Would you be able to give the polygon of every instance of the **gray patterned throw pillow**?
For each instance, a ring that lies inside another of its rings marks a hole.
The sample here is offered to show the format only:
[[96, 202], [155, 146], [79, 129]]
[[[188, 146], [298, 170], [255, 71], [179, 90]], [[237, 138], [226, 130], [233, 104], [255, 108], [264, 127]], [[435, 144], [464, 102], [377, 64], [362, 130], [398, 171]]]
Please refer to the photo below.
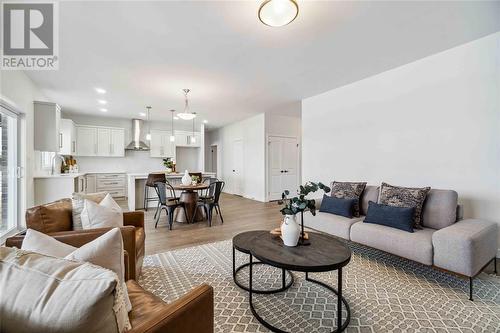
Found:
[[413, 188], [393, 186], [383, 182], [380, 189], [379, 203], [391, 206], [400, 207], [415, 207], [414, 218], [414, 228], [422, 229], [421, 217], [423, 205], [428, 192], [430, 191], [430, 187], [418, 188]]
[[357, 201], [353, 207], [353, 217], [360, 217], [360, 208], [359, 204], [361, 195], [365, 188], [367, 183], [365, 182], [341, 182], [333, 181], [331, 185], [331, 196], [333, 197], [347, 199], [357, 199]]

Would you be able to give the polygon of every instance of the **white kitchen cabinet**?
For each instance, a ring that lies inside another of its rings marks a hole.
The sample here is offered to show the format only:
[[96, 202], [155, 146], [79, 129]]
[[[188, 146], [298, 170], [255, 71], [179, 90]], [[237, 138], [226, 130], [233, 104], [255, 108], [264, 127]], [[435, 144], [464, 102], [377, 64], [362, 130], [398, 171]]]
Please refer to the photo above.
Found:
[[124, 156], [125, 152], [125, 132], [123, 128], [96, 127], [97, 126], [76, 126], [77, 130], [77, 156], [90, 156], [113, 157], [117, 157]]
[[111, 138], [111, 149], [110, 156], [117, 157], [123, 157], [125, 154], [125, 130], [123, 129], [114, 128], [110, 130]]
[[85, 176], [85, 193], [96, 193], [96, 175], [94, 174], [89, 174]]
[[175, 147], [174, 143], [170, 141], [171, 131], [153, 130], [151, 131], [150, 152], [150, 157], [160, 157], [162, 158], [169, 157], [175, 158]]
[[39, 151], [52, 152], [59, 152], [61, 148], [62, 136], [60, 129], [61, 115], [61, 111], [59, 105], [52, 103], [36, 101], [34, 103], [34, 149]]
[[108, 128], [97, 128], [97, 156], [109, 156], [111, 152], [111, 130]]
[[73, 121], [69, 119], [61, 119], [60, 128], [60, 147], [59, 154], [64, 155], [76, 155], [76, 130], [75, 125]]
[[93, 127], [85, 126], [76, 126], [77, 138], [77, 156], [97, 156], [97, 128]]
[[[195, 132], [193, 136], [193, 134], [193, 132], [177, 131], [175, 131], [175, 145], [181, 147], [200, 147], [201, 136], [199, 132]], [[195, 141], [192, 140], [193, 137], [195, 138]]]
[[75, 192], [80, 193], [84, 193], [85, 191], [85, 185], [86, 179], [84, 175], [80, 176], [79, 175], [76, 179], [75, 177]]
[[121, 174], [119, 173], [115, 174], [111, 173], [105, 174], [96, 174], [96, 192], [105, 192], [109, 193], [113, 197], [122, 197], [126, 196], [126, 178], [125, 174]]

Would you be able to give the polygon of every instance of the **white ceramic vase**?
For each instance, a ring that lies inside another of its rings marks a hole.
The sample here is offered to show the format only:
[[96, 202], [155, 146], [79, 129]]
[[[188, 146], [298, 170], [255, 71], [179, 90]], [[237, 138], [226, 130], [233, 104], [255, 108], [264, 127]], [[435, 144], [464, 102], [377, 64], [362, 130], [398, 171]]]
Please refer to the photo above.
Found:
[[181, 180], [183, 185], [185, 185], [186, 186], [191, 184], [192, 180], [190, 174], [189, 176], [188, 170], [185, 170], [185, 172]]
[[292, 247], [297, 246], [300, 235], [300, 228], [296, 221], [296, 215], [285, 215], [284, 220], [281, 226], [281, 234], [283, 241], [284, 245]]

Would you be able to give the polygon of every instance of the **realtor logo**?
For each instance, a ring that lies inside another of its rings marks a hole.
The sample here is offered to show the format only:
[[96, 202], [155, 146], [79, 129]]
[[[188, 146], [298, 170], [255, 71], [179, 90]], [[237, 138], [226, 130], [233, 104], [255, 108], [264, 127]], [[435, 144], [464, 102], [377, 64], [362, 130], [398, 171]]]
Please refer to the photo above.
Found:
[[2, 39], [2, 50], [1, 69], [36, 70], [58, 70], [58, 12], [57, 3], [53, 2], [19, 3], [21, 2], [2, 2], [2, 24], [3, 28]]

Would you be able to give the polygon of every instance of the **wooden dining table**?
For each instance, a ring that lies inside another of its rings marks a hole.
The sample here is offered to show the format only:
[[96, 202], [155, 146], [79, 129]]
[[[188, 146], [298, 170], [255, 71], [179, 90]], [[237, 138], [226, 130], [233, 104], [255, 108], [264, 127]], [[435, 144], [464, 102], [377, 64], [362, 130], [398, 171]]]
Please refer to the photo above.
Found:
[[196, 206], [199, 198], [198, 191], [207, 189], [210, 185], [203, 183], [199, 183], [197, 184], [183, 185], [181, 184], [173, 186], [174, 190], [178, 191], [182, 191], [179, 200], [185, 204], [186, 214], [185, 214], [183, 209], [177, 209], [176, 222], [189, 222], [193, 221], [196, 222], [203, 221], [204, 217], [201, 207]]

